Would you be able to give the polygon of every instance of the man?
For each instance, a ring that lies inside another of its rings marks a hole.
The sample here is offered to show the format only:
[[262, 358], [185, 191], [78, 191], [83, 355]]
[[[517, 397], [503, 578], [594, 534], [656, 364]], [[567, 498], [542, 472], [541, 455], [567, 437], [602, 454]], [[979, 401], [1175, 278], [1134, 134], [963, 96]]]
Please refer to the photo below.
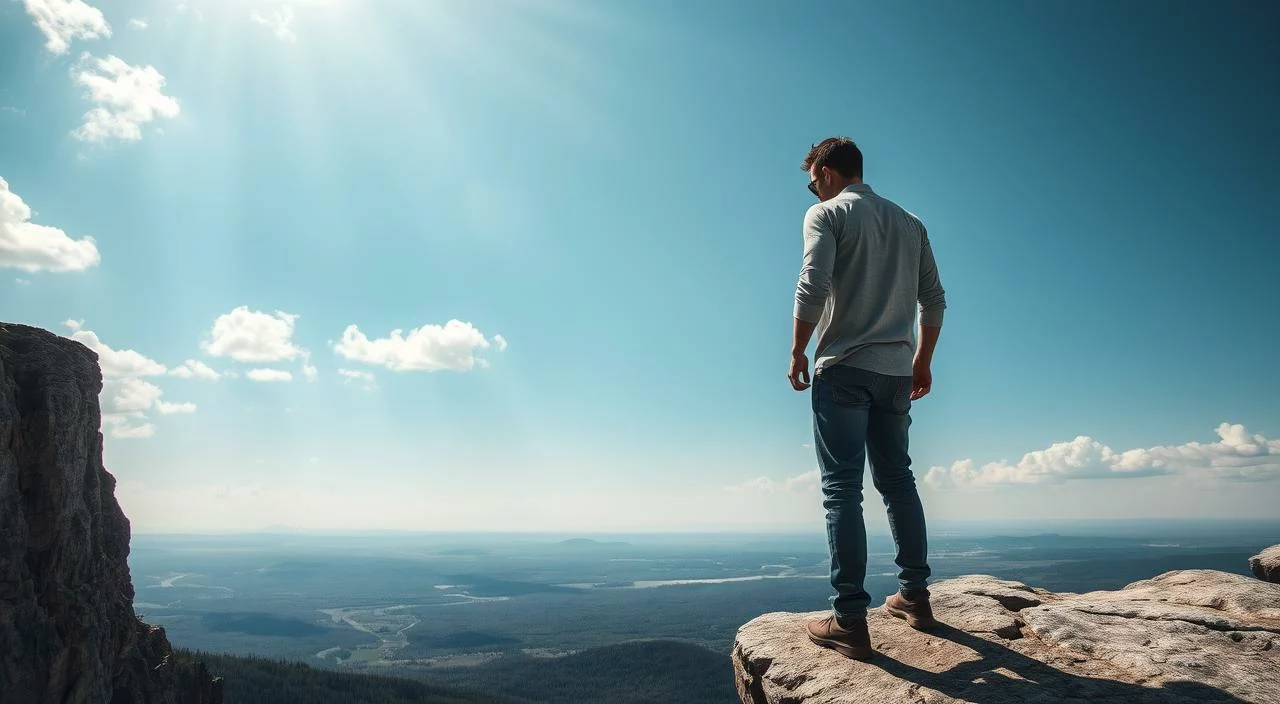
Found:
[[[929, 603], [926, 525], [907, 451], [910, 403], [928, 394], [932, 385], [931, 362], [942, 322], [945, 300], [926, 229], [918, 218], [877, 194], [862, 181], [862, 153], [849, 139], [833, 136], [812, 147], [802, 164], [811, 179], [808, 189], [821, 200], [807, 211], [803, 224], [804, 255], [795, 298], [794, 333], [789, 381], [798, 392], [810, 387], [806, 348], [816, 327], [818, 333], [812, 387], [815, 443], [820, 467], [831, 562], [832, 614], [807, 625], [811, 641], [856, 660], [874, 656], [865, 616], [871, 598], [864, 588], [867, 552], [862, 506], [863, 468], [869, 457], [873, 484], [883, 497], [895, 543], [900, 590], [886, 599], [885, 611], [922, 630], [936, 625]], [[918, 348], [915, 326], [917, 303], [921, 309]]]

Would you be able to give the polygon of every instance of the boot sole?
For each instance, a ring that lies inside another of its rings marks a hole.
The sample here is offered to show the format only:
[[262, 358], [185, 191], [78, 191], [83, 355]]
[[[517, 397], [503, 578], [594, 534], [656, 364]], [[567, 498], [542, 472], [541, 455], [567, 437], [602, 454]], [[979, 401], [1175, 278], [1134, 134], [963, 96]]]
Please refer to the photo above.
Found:
[[895, 608], [886, 601], [885, 608], [886, 612], [890, 615], [903, 620], [913, 629], [924, 631], [930, 630], [938, 625], [936, 619], [925, 620], [921, 619], [909, 612]]
[[847, 658], [862, 661], [868, 660], [876, 655], [876, 651], [872, 648], [862, 648], [849, 645], [840, 641], [821, 638], [809, 633], [809, 639], [814, 643], [820, 646], [834, 650]]

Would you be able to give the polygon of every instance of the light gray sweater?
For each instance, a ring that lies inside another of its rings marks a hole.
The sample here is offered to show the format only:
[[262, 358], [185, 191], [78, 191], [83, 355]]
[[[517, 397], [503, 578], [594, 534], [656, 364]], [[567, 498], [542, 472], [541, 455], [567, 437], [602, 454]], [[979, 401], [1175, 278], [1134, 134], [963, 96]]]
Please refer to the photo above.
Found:
[[876, 194], [865, 184], [852, 185], [830, 200], [813, 205], [806, 213], [803, 226], [804, 248], [803, 263], [796, 290], [794, 314], [797, 319], [818, 324], [814, 365], [815, 373], [832, 364], [848, 365], [888, 375], [910, 376], [916, 345], [917, 303], [922, 325], [941, 326], [946, 302], [926, 229], [919, 219], [891, 201]]

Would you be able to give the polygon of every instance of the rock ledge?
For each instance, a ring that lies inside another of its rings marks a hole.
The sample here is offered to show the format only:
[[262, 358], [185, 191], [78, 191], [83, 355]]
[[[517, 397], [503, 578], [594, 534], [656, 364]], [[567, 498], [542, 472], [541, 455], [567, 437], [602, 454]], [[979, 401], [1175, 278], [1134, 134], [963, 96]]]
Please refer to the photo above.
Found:
[[1256, 577], [1265, 581], [1275, 583], [1280, 583], [1280, 544], [1265, 549], [1257, 555], [1250, 558], [1249, 563], [1251, 570]]
[[867, 662], [851, 661], [807, 641], [804, 622], [825, 613], [770, 613], [740, 627], [732, 655], [740, 698], [744, 704], [781, 704], [1001, 702], [1280, 702], [1280, 586], [1214, 570], [1172, 571], [1118, 590], [1079, 594], [1055, 593], [981, 574], [940, 581], [930, 586], [935, 614], [943, 625], [932, 633], [916, 632], [878, 607], [869, 612], [869, 624], [878, 656]]

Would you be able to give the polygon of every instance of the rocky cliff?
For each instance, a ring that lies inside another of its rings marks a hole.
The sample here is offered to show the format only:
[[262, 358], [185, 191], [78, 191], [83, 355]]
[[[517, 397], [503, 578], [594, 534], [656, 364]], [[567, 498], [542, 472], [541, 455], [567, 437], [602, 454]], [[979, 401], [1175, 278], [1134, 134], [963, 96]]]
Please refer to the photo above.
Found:
[[133, 591], [127, 561], [131, 528], [114, 497], [115, 478], [103, 468], [98, 397], [103, 385], [95, 354], [80, 344], [36, 328], [0, 322], [0, 699], [6, 704], [221, 704], [221, 681], [210, 676], [202, 665], [175, 661], [163, 629], [140, 622], [132, 607]]
[[743, 704], [781, 704], [999, 702], [1280, 702], [1280, 585], [1208, 569], [1169, 572], [1118, 590], [1079, 594], [1055, 593], [979, 574], [931, 584], [933, 607], [943, 625], [931, 633], [916, 632], [876, 607], [868, 614], [872, 640], [879, 654], [867, 662], [852, 661], [808, 642], [804, 621], [824, 614], [769, 613], [740, 628], [733, 653], [739, 694]]

